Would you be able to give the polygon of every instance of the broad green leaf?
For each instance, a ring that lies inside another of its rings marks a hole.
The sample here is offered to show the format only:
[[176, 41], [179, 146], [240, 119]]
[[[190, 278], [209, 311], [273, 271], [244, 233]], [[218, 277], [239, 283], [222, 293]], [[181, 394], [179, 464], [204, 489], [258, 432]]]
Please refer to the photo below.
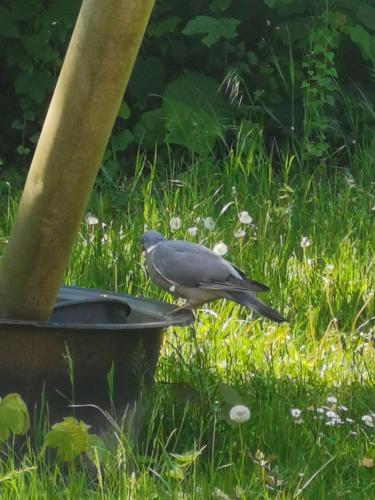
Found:
[[88, 448], [86, 451], [88, 457], [91, 461], [95, 463], [99, 460], [101, 462], [108, 459], [110, 457], [110, 453], [103, 440], [98, 437], [97, 435], [93, 434], [89, 434], [89, 439]]
[[134, 128], [134, 136], [137, 143], [141, 143], [144, 146], [153, 148], [156, 144], [161, 144], [165, 140], [166, 134], [165, 119], [162, 107], [154, 110], [145, 112], [142, 114]]
[[372, 51], [372, 38], [368, 32], [360, 25], [353, 26], [348, 26], [347, 31], [351, 39], [359, 48], [366, 59], [372, 59], [373, 56]]
[[219, 11], [223, 11], [227, 9], [230, 5], [232, 1], [233, 0], [214, 0], [211, 2], [209, 7], [212, 12]]
[[367, 28], [373, 31], [375, 31], [375, 7], [371, 7], [368, 5], [362, 4], [364, 5], [361, 5], [357, 13], [357, 19]]
[[168, 33], [175, 31], [177, 27], [181, 20], [178, 16], [172, 16], [160, 22], [156, 23], [151, 23], [147, 31], [148, 35], [157, 37], [161, 37]]
[[205, 448], [205, 446], [199, 450], [193, 450], [189, 452], [187, 452], [183, 454], [170, 453], [170, 454], [176, 461], [180, 467], [186, 467], [190, 465], [196, 461], [197, 459], [202, 453]]
[[26, 155], [30, 153], [30, 149], [29, 148], [22, 145], [19, 145], [16, 150], [19, 155]]
[[47, 72], [39, 71], [34, 71], [31, 73], [25, 73], [27, 72], [20, 73], [16, 79], [15, 84], [16, 93], [19, 95], [24, 95], [29, 96], [32, 100], [38, 104], [40, 104], [46, 96], [52, 87], [53, 83], [53, 79]]
[[164, 94], [163, 107], [166, 119], [167, 136], [166, 142], [172, 144], [180, 144], [192, 151], [203, 155], [211, 152], [217, 139], [223, 139], [223, 124], [229, 113], [229, 108], [218, 92], [219, 84], [214, 80], [201, 73], [190, 72], [182, 75], [168, 85]]
[[218, 19], [208, 16], [198, 16], [188, 22], [183, 32], [185, 35], [206, 34], [206, 36], [202, 38], [202, 42], [209, 47], [223, 38], [228, 39], [232, 39], [237, 36], [236, 29], [240, 22], [239, 20], [232, 18], [226, 18], [226, 17]]
[[125, 101], [122, 101], [118, 114], [118, 117], [122, 118], [124, 120], [128, 119], [131, 115], [131, 112], [128, 106]]
[[4, 397], [0, 402], [0, 441], [6, 440], [9, 436], [10, 433], [19, 434], [23, 434], [27, 432], [30, 426], [29, 415], [26, 405], [19, 394], [13, 393]]
[[336, 11], [330, 11], [332, 12], [328, 12], [327, 17], [329, 23], [333, 26], [337, 28], [338, 28], [342, 27], [346, 25], [348, 21], [348, 18], [346, 14], [342, 12]]
[[62, 422], [57, 423], [53, 425], [51, 430], [46, 435], [44, 443], [44, 448], [50, 447], [57, 448], [57, 457], [63, 461], [72, 461], [79, 455], [84, 452], [87, 452], [92, 442], [91, 437], [88, 431], [90, 426], [86, 425], [83, 421], [79, 421], [73, 417], [65, 417]]
[[232, 406], [236, 405], [243, 404], [243, 399], [239, 393], [229, 385], [222, 382], [218, 382], [218, 388], [221, 395], [224, 400], [227, 404]]
[[131, 131], [127, 129], [124, 129], [123, 131], [116, 135], [112, 135], [112, 146], [115, 151], [123, 151], [134, 141], [134, 137]]
[[20, 35], [19, 31], [14, 18], [11, 13], [7, 8], [0, 6], [0, 35], [7, 37], [19, 37]]

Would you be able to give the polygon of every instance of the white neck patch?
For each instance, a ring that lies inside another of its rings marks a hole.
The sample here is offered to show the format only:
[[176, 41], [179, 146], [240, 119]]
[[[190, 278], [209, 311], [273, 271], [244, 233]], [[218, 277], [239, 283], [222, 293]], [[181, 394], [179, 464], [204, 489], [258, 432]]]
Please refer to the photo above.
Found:
[[157, 244], [153, 245], [146, 250], [147, 255], [148, 254], [150, 253], [156, 248]]

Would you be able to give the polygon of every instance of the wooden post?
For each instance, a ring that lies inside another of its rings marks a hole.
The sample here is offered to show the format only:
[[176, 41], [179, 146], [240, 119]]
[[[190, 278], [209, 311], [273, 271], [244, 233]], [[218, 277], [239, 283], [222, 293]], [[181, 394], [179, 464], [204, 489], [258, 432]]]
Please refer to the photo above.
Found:
[[4, 318], [39, 320], [47, 320], [51, 312], [68, 263], [70, 252], [101, 162], [153, 5], [154, 0], [83, 0], [81, 9], [35, 153], [12, 231], [0, 266], [0, 316]]

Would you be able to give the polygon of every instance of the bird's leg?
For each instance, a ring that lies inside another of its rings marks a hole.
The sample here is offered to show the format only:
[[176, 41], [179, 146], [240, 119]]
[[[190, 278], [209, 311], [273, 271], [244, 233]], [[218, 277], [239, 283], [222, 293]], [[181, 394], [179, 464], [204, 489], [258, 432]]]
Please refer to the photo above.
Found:
[[188, 301], [185, 302], [185, 303], [178, 307], [172, 310], [169, 314], [173, 314], [177, 313], [181, 311], [188, 310], [193, 310], [193, 305]]

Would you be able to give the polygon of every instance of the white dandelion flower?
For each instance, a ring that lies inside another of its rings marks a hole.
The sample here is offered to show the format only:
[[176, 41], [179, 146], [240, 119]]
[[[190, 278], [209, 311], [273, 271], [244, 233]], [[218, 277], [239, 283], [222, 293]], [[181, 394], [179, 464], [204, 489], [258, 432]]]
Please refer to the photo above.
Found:
[[215, 498], [216, 498], [224, 500], [231, 500], [230, 496], [228, 495], [224, 492], [218, 488], [216, 487], [213, 492], [214, 499]]
[[180, 218], [178, 217], [172, 217], [170, 220], [170, 229], [173, 231], [180, 229], [182, 225], [182, 222]]
[[230, 420], [237, 423], [243, 423], [249, 420], [250, 418], [250, 409], [246, 406], [241, 404], [233, 406], [230, 410], [229, 415]]
[[337, 398], [333, 396], [328, 396], [327, 398], [327, 402], [331, 404], [336, 404], [337, 402]]
[[367, 426], [370, 427], [374, 427], [373, 418], [372, 416], [368, 414], [369, 415], [363, 415], [361, 418], [362, 422]]
[[332, 273], [334, 269], [334, 265], [329, 263], [327, 265], [326, 263], [325, 270], [327, 274], [328, 274]]
[[189, 227], [187, 230], [188, 234], [192, 236], [196, 236], [198, 231], [198, 229], [195, 225], [194, 227]]
[[327, 418], [332, 419], [336, 419], [338, 418], [338, 414], [335, 412], [331, 410], [327, 411], [326, 414]]
[[85, 223], [90, 226], [95, 225], [96, 225], [99, 223], [99, 219], [96, 216], [89, 212], [89, 213], [86, 214], [85, 219]]
[[293, 418], [298, 419], [302, 416], [301, 415], [302, 411], [300, 409], [296, 408], [292, 408], [290, 411], [291, 414]]
[[215, 228], [215, 222], [212, 217], [207, 217], [203, 219], [203, 222], [204, 226], [207, 230], [211, 230]]
[[311, 246], [311, 240], [306, 236], [302, 236], [301, 238], [300, 245], [303, 249], [308, 247]]
[[252, 218], [247, 211], [242, 211], [238, 214], [238, 218], [241, 223], [248, 225], [252, 224], [253, 220]]
[[224, 256], [228, 251], [228, 247], [227, 246], [224, 242], [220, 242], [216, 244], [213, 249], [214, 253], [215, 253], [220, 256]]
[[331, 419], [327, 421], [326, 422], [326, 426], [334, 426], [336, 425], [336, 421], [335, 419]]
[[235, 238], [241, 238], [245, 236], [246, 232], [243, 228], [239, 228], [238, 230], [234, 231], [234, 233], [233, 233]]

